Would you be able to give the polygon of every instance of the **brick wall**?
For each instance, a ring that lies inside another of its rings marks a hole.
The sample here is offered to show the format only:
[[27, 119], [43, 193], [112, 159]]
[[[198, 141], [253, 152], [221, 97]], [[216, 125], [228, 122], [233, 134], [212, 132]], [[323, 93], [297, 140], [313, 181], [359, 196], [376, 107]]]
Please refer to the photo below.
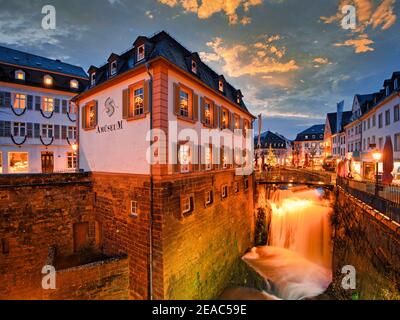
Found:
[[43, 298], [49, 300], [60, 300], [64, 299], [73, 300], [128, 300], [129, 270], [127, 257], [118, 258], [110, 259], [78, 267], [57, 271], [56, 284], [56, 290], [46, 290], [43, 295]]
[[[333, 224], [335, 229], [333, 263], [334, 281], [332, 287], [333, 292], [336, 297], [342, 299], [350, 299], [354, 295], [362, 299], [400, 299], [400, 246], [399, 235], [400, 229], [393, 223], [385, 219], [378, 212], [340, 190], [337, 193], [336, 209]], [[355, 290], [344, 290], [341, 285], [344, 276], [341, 272], [344, 265], [351, 265], [355, 267], [357, 284]]]
[[[242, 284], [244, 273], [241, 258], [245, 252], [253, 246], [254, 228], [252, 177], [249, 178], [249, 189], [245, 192], [243, 177], [235, 177], [234, 171], [195, 176], [163, 183], [164, 189], [169, 191], [164, 193], [163, 204], [163, 232], [162, 236], [164, 273], [164, 299], [215, 299], [230, 285]], [[189, 216], [183, 217], [180, 211], [180, 203], [181, 195], [194, 194], [194, 210]], [[213, 190], [213, 204], [205, 207], [205, 194], [206, 190]], [[223, 185], [228, 185], [228, 195], [227, 199], [222, 199], [221, 190]], [[234, 181], [239, 182], [239, 192], [235, 194], [234, 187]]]

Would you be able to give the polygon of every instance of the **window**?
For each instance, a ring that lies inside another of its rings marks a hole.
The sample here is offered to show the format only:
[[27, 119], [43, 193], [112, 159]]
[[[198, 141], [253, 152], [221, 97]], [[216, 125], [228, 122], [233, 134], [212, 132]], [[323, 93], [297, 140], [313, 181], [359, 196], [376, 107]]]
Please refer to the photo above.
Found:
[[77, 157], [76, 153], [72, 152], [68, 152], [67, 155], [67, 168], [70, 169], [76, 169], [77, 167]]
[[383, 138], [381, 138], [383, 137], [379, 138], [379, 149], [382, 150], [383, 148]]
[[309, 138], [307, 134], [305, 137], [305, 140], [308, 140]]
[[87, 122], [88, 128], [94, 128], [96, 124], [96, 105], [92, 103], [93, 104], [88, 105], [87, 112]]
[[185, 91], [181, 90], [180, 91], [180, 115], [184, 117], [189, 117], [189, 93]]
[[25, 137], [26, 133], [26, 123], [18, 122], [14, 122], [13, 125], [13, 135], [19, 137]]
[[208, 190], [207, 192], [206, 190], [205, 197], [205, 202], [206, 206], [209, 205], [211, 205], [213, 202], [213, 192], [212, 190]]
[[43, 111], [46, 112], [50, 112], [50, 113], [54, 111], [54, 99], [49, 97], [44, 97], [43, 100]]
[[11, 173], [27, 173], [29, 169], [28, 157], [28, 153], [26, 152], [9, 152], [8, 157], [9, 161], [9, 165], [8, 172]]
[[77, 114], [77, 105], [75, 103], [71, 102], [70, 101], [69, 108], [69, 112], [67, 112], [71, 115]]
[[398, 83], [398, 79], [395, 79], [394, 82], [394, 90], [397, 90], [399, 88]]
[[194, 196], [192, 195], [188, 196], [183, 196], [181, 199], [181, 210], [183, 215], [186, 216], [194, 210]]
[[224, 84], [222, 80], [219, 80], [219, 90], [220, 92], [224, 92]]
[[239, 182], [235, 181], [237, 182], [234, 182], [234, 191], [235, 193], [239, 193], [240, 189], [239, 188]]
[[2, 254], [4, 255], [8, 255], [9, 253], [9, 241], [6, 239], [1, 239]]
[[396, 105], [394, 108], [394, 122], [398, 122], [400, 119], [400, 105]]
[[386, 95], [387, 97], [390, 93], [390, 88], [388, 85], [385, 89]]
[[190, 170], [190, 147], [188, 144], [184, 144], [179, 146], [179, 159], [181, 171], [181, 173], [188, 173]]
[[27, 99], [26, 95], [22, 94], [17, 94], [15, 95], [14, 104], [14, 109], [25, 109], [26, 107], [26, 99]]
[[75, 127], [70, 126], [69, 128], [68, 126], [68, 139], [71, 139], [76, 140], [77, 136], [77, 128]]
[[145, 49], [144, 44], [140, 46], [139, 46], [137, 50], [137, 61], [140, 61], [144, 59], [145, 55]]
[[2, 152], [0, 152], [0, 174], [3, 173], [2, 164]]
[[133, 216], [137, 216], [138, 214], [138, 202], [136, 201], [131, 201], [130, 211], [130, 215]]
[[43, 138], [47, 138], [51, 139], [53, 136], [53, 125], [46, 124], [42, 124], [42, 136]]
[[378, 119], [378, 128], [382, 128], [383, 126], [383, 115], [381, 114], [379, 114]]
[[375, 127], [376, 125], [376, 115], [374, 114], [372, 118], [372, 127]]
[[205, 147], [205, 169], [208, 171], [212, 169], [212, 147], [210, 145]]
[[134, 96], [134, 114], [135, 116], [139, 116], [144, 114], [144, 89], [142, 86], [141, 88], [135, 89], [133, 94]]
[[223, 199], [227, 198], [228, 196], [228, 187], [229, 186], [226, 185], [222, 186], [222, 188], [221, 195]]
[[390, 125], [390, 110], [386, 110], [385, 113], [385, 125], [388, 126]]
[[249, 180], [248, 179], [244, 179], [244, 189], [247, 190], [248, 190], [249, 186]]
[[204, 123], [207, 125], [211, 125], [211, 119], [212, 109], [211, 104], [210, 102], [206, 102], [204, 105]]
[[96, 74], [95, 72], [91, 73], [90, 78], [91, 87], [92, 85], [93, 87], [96, 83], [96, 81], [95, 77], [96, 79]]
[[197, 65], [196, 61], [192, 60], [191, 69], [193, 73], [197, 74]]
[[21, 81], [25, 80], [25, 72], [22, 71], [22, 70], [19, 70], [15, 71], [15, 79], [19, 80], [23, 80]]
[[79, 82], [76, 80], [71, 80], [70, 83], [70, 88], [73, 89], [78, 89], [79, 87]]
[[396, 152], [400, 151], [400, 133], [396, 134], [394, 136], [394, 148]]
[[368, 129], [372, 128], [371, 127], [371, 118], [368, 118]]
[[45, 75], [44, 78], [44, 82], [45, 86], [52, 86], [53, 84], [53, 78], [51, 76], [47, 75]]
[[113, 61], [112, 63], [111, 61], [110, 73], [111, 71], [111, 76], [115, 75], [117, 72], [117, 61]]
[[221, 125], [221, 129], [225, 129], [228, 128], [228, 124], [229, 118], [228, 111], [223, 109], [222, 112]]

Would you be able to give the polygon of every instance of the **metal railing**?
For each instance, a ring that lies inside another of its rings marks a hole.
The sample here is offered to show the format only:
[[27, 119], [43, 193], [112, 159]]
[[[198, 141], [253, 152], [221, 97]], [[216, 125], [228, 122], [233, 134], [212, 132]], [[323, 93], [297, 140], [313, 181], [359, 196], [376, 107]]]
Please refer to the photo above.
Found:
[[392, 185], [387, 186], [379, 184], [378, 187], [374, 183], [367, 181], [358, 181], [342, 178], [337, 178], [336, 182], [343, 190], [366, 204], [378, 211], [390, 219], [400, 224], [400, 186]]

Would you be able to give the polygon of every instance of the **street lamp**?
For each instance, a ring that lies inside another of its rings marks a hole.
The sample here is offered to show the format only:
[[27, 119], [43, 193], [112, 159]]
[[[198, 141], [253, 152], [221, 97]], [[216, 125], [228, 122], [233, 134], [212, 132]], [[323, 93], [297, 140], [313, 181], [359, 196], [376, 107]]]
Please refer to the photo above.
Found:
[[372, 156], [376, 163], [375, 165], [376, 167], [376, 172], [375, 189], [375, 195], [378, 196], [379, 196], [379, 185], [378, 187], [379, 179], [379, 163], [382, 157], [382, 153], [377, 150], [372, 154]]

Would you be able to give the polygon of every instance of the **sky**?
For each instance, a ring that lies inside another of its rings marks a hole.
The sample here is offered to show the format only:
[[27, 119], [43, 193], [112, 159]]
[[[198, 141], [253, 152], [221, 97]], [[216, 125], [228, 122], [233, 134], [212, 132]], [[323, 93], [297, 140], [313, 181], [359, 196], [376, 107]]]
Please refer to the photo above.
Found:
[[[100, 66], [105, 63], [111, 52], [120, 53], [128, 50], [139, 35], [149, 36], [164, 29], [189, 50], [199, 53], [205, 63], [221, 74], [234, 86], [241, 89], [248, 109], [255, 115], [263, 114], [263, 129], [280, 133], [293, 140], [298, 133], [315, 124], [325, 124], [326, 113], [335, 112], [337, 103], [344, 100], [346, 110], [351, 110], [354, 94], [364, 94], [379, 91], [385, 79], [390, 78], [393, 71], [400, 71], [400, 30], [397, 16], [400, 12], [400, 4], [395, 0], [178, 0], [85, 0], [54, 1], [28, 0], [0, 0], [0, 45], [57, 59], [83, 67], [85, 72], [90, 65]], [[46, 30], [42, 29], [42, 7], [49, 4], [56, 8], [56, 30]], [[355, 7], [356, 23], [353, 29], [343, 29], [342, 20], [348, 17], [341, 11], [346, 4]]]

